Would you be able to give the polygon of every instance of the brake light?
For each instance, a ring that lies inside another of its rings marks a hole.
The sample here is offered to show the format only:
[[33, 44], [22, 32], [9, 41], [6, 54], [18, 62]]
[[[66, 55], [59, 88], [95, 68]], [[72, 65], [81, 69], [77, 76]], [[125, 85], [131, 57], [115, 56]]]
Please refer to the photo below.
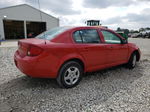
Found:
[[27, 56], [37, 56], [42, 53], [43, 49], [42, 51], [42, 48], [36, 46], [30, 45], [28, 48], [27, 52]]

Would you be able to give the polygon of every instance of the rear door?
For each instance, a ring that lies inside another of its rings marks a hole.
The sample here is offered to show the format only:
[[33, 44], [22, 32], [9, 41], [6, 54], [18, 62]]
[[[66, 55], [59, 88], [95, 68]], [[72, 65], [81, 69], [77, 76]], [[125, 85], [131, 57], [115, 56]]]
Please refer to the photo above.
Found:
[[123, 63], [123, 62], [127, 61], [128, 55], [128, 45], [126, 44], [122, 44], [121, 39], [122, 38], [118, 37], [115, 33], [105, 30], [102, 30], [101, 32], [103, 36], [106, 46], [107, 52], [107, 64]]
[[101, 39], [100, 39], [98, 31], [95, 29], [80, 29], [82, 30], [78, 30], [73, 33], [73, 37], [75, 42], [75, 46], [76, 46], [78, 51], [84, 58], [86, 60], [86, 64], [89, 71], [95, 70], [98, 69], [105, 67], [106, 61], [106, 51], [105, 44], [101, 43]]

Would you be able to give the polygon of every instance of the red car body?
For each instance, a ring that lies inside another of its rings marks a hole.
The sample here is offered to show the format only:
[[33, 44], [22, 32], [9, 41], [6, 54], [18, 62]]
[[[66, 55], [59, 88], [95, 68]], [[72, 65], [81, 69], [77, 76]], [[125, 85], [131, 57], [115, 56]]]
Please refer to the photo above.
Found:
[[[117, 36], [122, 40], [126, 40], [125, 39], [113, 31], [112, 30], [100, 27], [70, 27], [70, 28], [59, 34], [55, 36], [56, 37], [50, 40], [36, 38], [19, 40], [18, 45], [18, 49], [15, 53], [14, 57], [15, 63], [18, 69], [25, 74], [32, 77], [47, 78], [56, 78], [61, 67], [64, 63], [70, 60], [74, 60], [78, 62], [83, 66], [84, 70], [84, 72], [90, 72], [99, 70], [126, 63], [128, 62], [130, 57], [133, 52], [137, 52], [138, 56], [136, 61], [140, 60], [140, 51], [138, 47], [135, 44], [131, 43], [109, 44], [108, 45], [105, 41], [104, 36], [101, 31], [103, 30], [106, 31], [110, 32]], [[73, 38], [73, 33], [78, 30], [83, 30], [86, 29], [92, 29], [96, 30], [98, 34], [100, 39], [100, 43], [76, 43]], [[29, 48], [31, 52], [32, 50], [32, 55], [28, 54], [28, 52]]]

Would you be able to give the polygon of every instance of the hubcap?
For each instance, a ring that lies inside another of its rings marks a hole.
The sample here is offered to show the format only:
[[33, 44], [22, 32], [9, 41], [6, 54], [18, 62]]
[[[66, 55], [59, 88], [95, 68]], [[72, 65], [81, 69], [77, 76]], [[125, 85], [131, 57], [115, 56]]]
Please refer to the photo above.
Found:
[[64, 80], [66, 84], [71, 85], [75, 84], [78, 80], [80, 75], [80, 72], [78, 68], [76, 67], [69, 67], [66, 71], [64, 76]]
[[132, 61], [133, 68], [136, 64], [136, 55], [134, 55], [133, 58], [133, 63]]

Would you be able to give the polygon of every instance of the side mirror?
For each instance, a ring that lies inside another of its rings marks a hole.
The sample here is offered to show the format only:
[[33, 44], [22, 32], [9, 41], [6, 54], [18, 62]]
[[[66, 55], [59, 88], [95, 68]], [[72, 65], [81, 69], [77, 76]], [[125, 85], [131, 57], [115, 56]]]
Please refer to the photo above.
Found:
[[121, 43], [122, 41], [122, 44], [127, 44], [128, 42], [128, 40], [126, 39], [122, 39]]

